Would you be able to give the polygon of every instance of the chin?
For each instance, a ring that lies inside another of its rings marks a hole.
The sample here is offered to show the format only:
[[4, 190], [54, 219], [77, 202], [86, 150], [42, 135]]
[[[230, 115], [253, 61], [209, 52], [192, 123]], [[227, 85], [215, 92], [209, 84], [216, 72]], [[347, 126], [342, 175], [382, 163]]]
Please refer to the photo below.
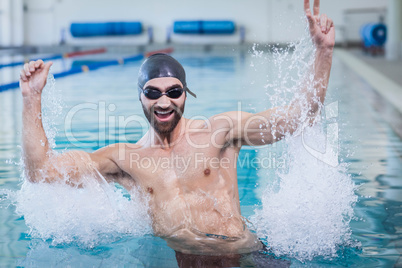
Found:
[[157, 133], [166, 135], [167, 134], [171, 133], [174, 130], [181, 118], [181, 116], [176, 112], [174, 112], [172, 116], [174, 117], [168, 121], [162, 122], [157, 119], [155, 115], [153, 115], [153, 120], [151, 124]]
[[159, 134], [163, 135], [167, 135], [169, 134], [175, 129], [179, 122], [182, 117], [182, 115], [184, 111], [184, 104], [180, 107], [174, 106], [172, 107], [174, 111], [169, 121], [161, 121], [157, 116], [155, 113], [155, 109], [153, 105], [150, 110], [146, 109], [145, 109], [144, 105], [142, 105], [144, 113], [147, 119], [154, 130]]

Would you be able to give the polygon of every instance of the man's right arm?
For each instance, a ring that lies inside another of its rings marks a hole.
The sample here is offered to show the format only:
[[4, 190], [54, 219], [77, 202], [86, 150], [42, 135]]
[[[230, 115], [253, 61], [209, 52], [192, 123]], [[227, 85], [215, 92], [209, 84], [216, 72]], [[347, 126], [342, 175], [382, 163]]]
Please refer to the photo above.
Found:
[[86, 175], [92, 175], [96, 168], [103, 176], [109, 178], [116, 178], [122, 173], [119, 167], [110, 157], [115, 149], [113, 146], [104, 148], [93, 153], [88, 153], [80, 151], [72, 151], [57, 155], [52, 152], [42, 124], [41, 99], [42, 89], [43, 91], [52, 62], [45, 63], [41, 60], [26, 63], [20, 75], [20, 86], [23, 98], [23, 119], [22, 142], [23, 158], [26, 178], [32, 182], [54, 182], [68, 178], [67, 183], [78, 186], [82, 184], [81, 178]]

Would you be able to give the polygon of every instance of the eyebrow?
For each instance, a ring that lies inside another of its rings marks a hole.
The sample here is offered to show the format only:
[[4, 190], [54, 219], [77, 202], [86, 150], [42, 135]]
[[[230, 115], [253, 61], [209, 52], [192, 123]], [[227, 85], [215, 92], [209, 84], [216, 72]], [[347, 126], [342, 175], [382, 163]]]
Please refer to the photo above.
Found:
[[[173, 84], [175, 85], [172, 85], [166, 88], [166, 92], [172, 89], [177, 88], [182, 88], [182, 86], [178, 84]], [[148, 86], [143, 89], [146, 89], [157, 90], [161, 91], [161, 89], [153, 86]]]

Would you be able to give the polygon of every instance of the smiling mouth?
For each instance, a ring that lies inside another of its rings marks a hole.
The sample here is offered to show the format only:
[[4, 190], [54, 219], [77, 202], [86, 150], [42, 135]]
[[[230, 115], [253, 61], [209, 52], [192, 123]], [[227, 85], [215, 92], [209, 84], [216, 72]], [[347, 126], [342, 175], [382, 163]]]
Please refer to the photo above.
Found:
[[159, 119], [163, 121], [169, 119], [170, 117], [174, 112], [173, 108], [172, 110], [162, 111], [154, 111], [154, 113], [158, 119]]

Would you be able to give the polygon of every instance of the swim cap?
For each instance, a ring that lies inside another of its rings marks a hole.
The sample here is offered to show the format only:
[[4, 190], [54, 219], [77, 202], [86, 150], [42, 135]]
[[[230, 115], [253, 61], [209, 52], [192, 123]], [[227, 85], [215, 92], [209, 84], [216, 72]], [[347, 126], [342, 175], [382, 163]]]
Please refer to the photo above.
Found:
[[193, 97], [197, 97], [194, 93], [189, 90], [186, 84], [186, 77], [184, 69], [180, 63], [175, 59], [169, 55], [161, 53], [157, 53], [152, 55], [145, 60], [141, 66], [139, 72], [138, 80], [139, 92], [140, 95], [144, 86], [148, 81], [155, 78], [168, 77], [172, 77], [176, 78], [182, 82], [185, 91], [190, 93]]

